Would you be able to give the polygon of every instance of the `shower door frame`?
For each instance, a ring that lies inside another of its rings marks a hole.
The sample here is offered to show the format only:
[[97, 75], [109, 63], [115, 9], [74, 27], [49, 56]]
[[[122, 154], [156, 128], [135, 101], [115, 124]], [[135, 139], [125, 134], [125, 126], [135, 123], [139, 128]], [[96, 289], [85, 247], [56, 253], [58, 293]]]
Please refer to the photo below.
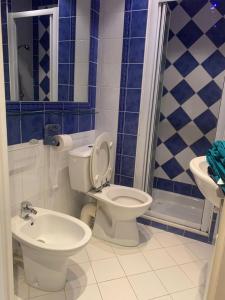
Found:
[[58, 44], [59, 14], [59, 10], [58, 6], [53, 8], [25, 11], [8, 13], [8, 33], [9, 41], [9, 61], [15, 62], [9, 64], [10, 78], [10, 85], [11, 101], [19, 101], [19, 89], [18, 76], [19, 72], [18, 68], [18, 64], [17, 43], [14, 41], [17, 41], [17, 36], [16, 19], [25, 18], [37, 17], [44, 16], [49, 16], [50, 20], [50, 33], [49, 31], [50, 39], [50, 47], [49, 51], [50, 55], [50, 91], [50, 101], [54, 102], [58, 101]]
[[3, 54], [2, 51], [3, 51], [1, 23], [1, 15], [0, 18], [0, 82], [0, 299], [10, 300], [14, 300], [13, 273], [12, 243], [11, 222], [10, 204], [9, 189], [9, 175], [8, 162], [7, 139], [6, 116], [5, 89], [4, 86]]
[[[154, 135], [154, 118], [156, 111], [158, 97], [155, 97], [155, 83], [158, 64], [158, 55], [159, 43], [154, 41], [158, 41], [161, 24], [160, 25], [161, 19], [162, 4], [172, 1], [170, 0], [160, 0], [156, 1], [152, 0], [149, 4], [147, 27], [146, 43], [145, 48], [144, 66], [143, 75], [141, 100], [137, 144], [134, 180], [134, 187], [147, 191], [148, 191], [149, 187], [150, 164], [154, 149], [151, 149], [150, 145], [153, 141]], [[205, 201], [205, 206], [203, 211], [202, 224], [201, 229], [199, 230], [177, 224], [177, 227], [188, 229], [190, 231], [196, 232], [203, 235], [208, 235], [207, 231], [210, 229], [211, 221], [211, 217], [213, 213], [213, 206], [209, 201]], [[224, 87], [222, 94], [217, 128], [216, 139], [220, 138], [225, 140], [225, 89]], [[160, 219], [156, 219], [162, 223], [169, 224], [170, 222]], [[148, 219], [149, 216], [145, 215]], [[160, 45], [162, 46], [162, 40]], [[150, 69], [149, 66], [153, 66]]]

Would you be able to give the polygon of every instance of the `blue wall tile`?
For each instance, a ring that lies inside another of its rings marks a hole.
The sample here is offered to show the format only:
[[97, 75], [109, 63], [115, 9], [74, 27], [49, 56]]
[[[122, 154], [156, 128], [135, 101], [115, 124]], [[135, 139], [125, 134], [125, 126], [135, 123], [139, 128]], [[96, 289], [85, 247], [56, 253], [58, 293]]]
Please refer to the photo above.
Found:
[[125, 112], [125, 118], [124, 128], [124, 133], [127, 134], [131, 134], [135, 135], [137, 134], [138, 126], [139, 115], [140, 114], [136, 113]]
[[147, 9], [148, 7], [148, 0], [133, 0], [132, 3], [132, 10]]
[[92, 129], [92, 119], [91, 114], [89, 115], [79, 115], [79, 132], [88, 131]]
[[126, 95], [125, 108], [123, 108], [127, 111], [134, 112], [139, 112], [140, 106], [141, 93], [141, 89], [126, 89]]
[[71, 18], [60, 18], [59, 21], [59, 41], [61, 41], [70, 40], [71, 38]]
[[129, 63], [143, 63], [144, 59], [145, 42], [145, 38], [132, 38], [130, 39], [129, 50]]
[[21, 117], [21, 121], [22, 139], [22, 143], [24, 143], [29, 141], [32, 139], [43, 139], [44, 133], [44, 110], [43, 113], [39, 114], [29, 115], [22, 115]]
[[70, 41], [61, 41], [63, 42], [59, 42], [59, 63], [70, 63]]
[[202, 63], [202, 65], [209, 74], [210, 75], [214, 78], [223, 71], [225, 70], [225, 58], [218, 49], [215, 52]]
[[131, 156], [135, 156], [136, 152], [137, 136], [129, 135], [124, 134], [123, 137], [122, 154], [125, 155]]
[[129, 64], [128, 66], [128, 70], [127, 87], [130, 88], [141, 88], [142, 80], [143, 65], [141, 64]]
[[133, 187], [134, 179], [131, 177], [120, 176], [120, 185], [124, 186]]
[[65, 113], [63, 116], [63, 130], [64, 134], [70, 134], [74, 133], [79, 132], [79, 126], [78, 119], [79, 119], [78, 115], [68, 114], [70, 113]]
[[133, 177], [134, 171], [135, 162], [135, 158], [133, 157], [126, 156], [122, 156], [121, 169], [121, 174], [123, 174], [123, 176], [129, 177]]
[[145, 37], [146, 30], [147, 16], [147, 10], [141, 10], [139, 11], [134, 11], [132, 12], [131, 27], [131, 31], [130, 36], [133, 37]]

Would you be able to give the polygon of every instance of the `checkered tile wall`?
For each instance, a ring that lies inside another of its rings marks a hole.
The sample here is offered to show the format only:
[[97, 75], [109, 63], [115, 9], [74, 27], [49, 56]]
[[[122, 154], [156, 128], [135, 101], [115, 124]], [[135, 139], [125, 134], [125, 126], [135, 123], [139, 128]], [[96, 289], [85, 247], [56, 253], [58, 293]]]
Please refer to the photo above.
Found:
[[189, 162], [193, 157], [204, 155], [215, 138], [218, 114], [219, 110], [225, 73], [225, 1], [220, 1], [194, 0], [196, 1], [184, 0], [179, 5], [174, 3], [171, 7], [172, 11], [167, 56], [166, 70], [164, 74], [164, 91], [161, 104], [161, 116], [158, 135], [158, 145], [156, 151], [155, 182], [155, 187], [167, 190], [179, 192], [183, 194], [188, 194], [196, 196], [201, 196], [197, 190], [189, 169]]
[[50, 42], [49, 29], [50, 21], [49, 16], [43, 16], [39, 18], [39, 71], [39, 101], [49, 101], [50, 99], [50, 73], [49, 75], [50, 67], [50, 58], [49, 54], [50, 48]]

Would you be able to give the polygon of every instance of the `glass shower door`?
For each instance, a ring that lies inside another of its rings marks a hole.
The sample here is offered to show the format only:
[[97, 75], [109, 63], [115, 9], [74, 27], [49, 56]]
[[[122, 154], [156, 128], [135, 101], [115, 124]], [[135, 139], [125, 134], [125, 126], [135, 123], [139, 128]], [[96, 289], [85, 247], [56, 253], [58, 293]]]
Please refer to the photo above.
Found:
[[159, 46], [158, 44], [159, 49], [158, 62], [157, 61], [158, 67], [158, 72], [156, 75], [155, 89], [154, 94], [155, 92], [156, 103], [154, 121], [154, 129], [155, 134], [153, 135], [153, 139], [151, 145], [151, 152], [149, 176], [148, 181], [148, 194], [152, 194], [153, 185], [154, 177], [154, 168], [152, 166], [155, 161], [156, 150], [158, 137], [157, 133], [160, 119], [160, 112], [161, 102], [163, 94], [163, 85], [164, 73], [166, 66], [166, 61], [169, 31], [170, 19], [171, 14], [167, 4], [163, 3], [161, 9], [161, 14], [159, 38]]

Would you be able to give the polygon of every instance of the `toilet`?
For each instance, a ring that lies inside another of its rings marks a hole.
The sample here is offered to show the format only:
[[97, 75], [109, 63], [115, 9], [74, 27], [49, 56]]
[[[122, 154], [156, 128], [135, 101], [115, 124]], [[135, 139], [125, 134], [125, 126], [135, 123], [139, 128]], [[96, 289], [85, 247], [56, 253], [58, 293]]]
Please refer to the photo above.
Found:
[[113, 144], [111, 136], [107, 133], [103, 133], [98, 137], [93, 145], [87, 145], [74, 149], [69, 152], [69, 167], [70, 183], [73, 190], [79, 191], [87, 194], [97, 200], [97, 206], [93, 234], [96, 237], [117, 244], [125, 246], [137, 246], [139, 243], [139, 233], [136, 218], [144, 214], [148, 209], [152, 202], [151, 196], [144, 192], [138, 189], [111, 184], [113, 156]]

